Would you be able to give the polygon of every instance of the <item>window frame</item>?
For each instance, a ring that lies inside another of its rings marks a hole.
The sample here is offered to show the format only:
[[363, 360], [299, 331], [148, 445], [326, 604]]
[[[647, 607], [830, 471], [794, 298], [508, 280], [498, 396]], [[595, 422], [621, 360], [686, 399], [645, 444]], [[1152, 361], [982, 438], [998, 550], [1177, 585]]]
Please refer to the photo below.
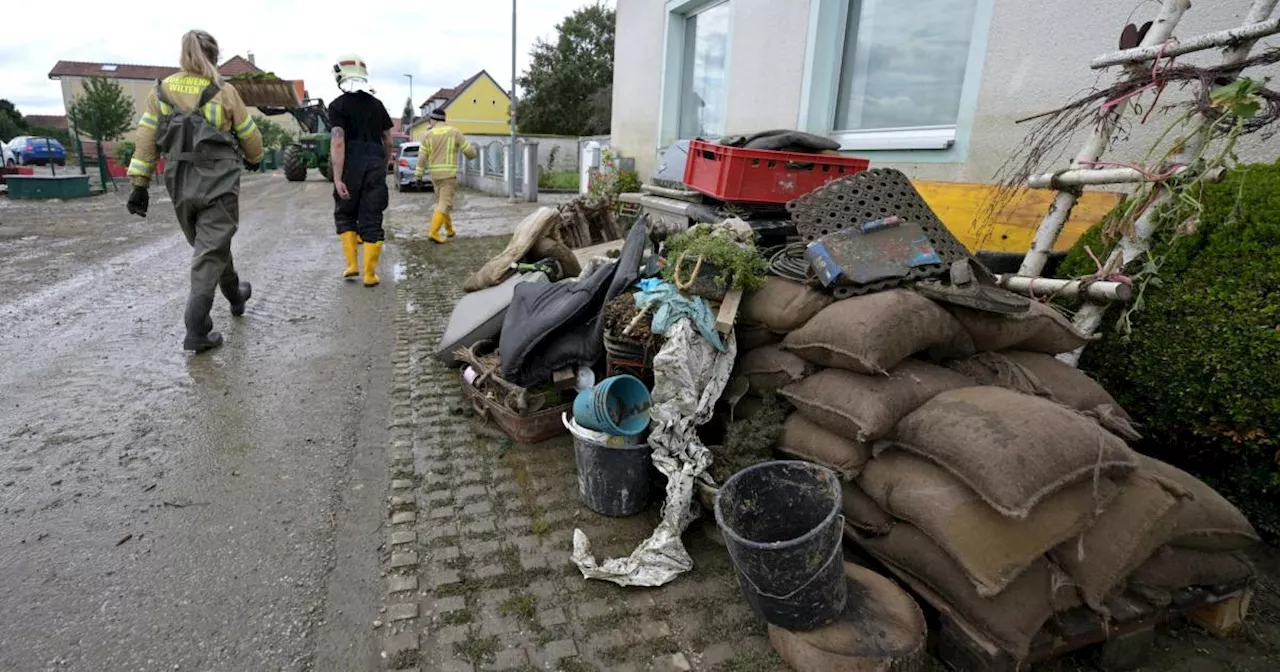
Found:
[[725, 58], [725, 103], [728, 104], [733, 46], [733, 25], [734, 21], [733, 0], [668, 0], [665, 4], [664, 34], [663, 38], [664, 50], [659, 111], [658, 148], [667, 147], [678, 140], [681, 112], [681, 89], [683, 84], [685, 43], [687, 19], [715, 6], [728, 4], [730, 13]]
[[806, 131], [828, 136], [840, 142], [842, 151], [905, 152], [907, 161], [963, 161], [967, 152], [988, 42], [995, 0], [976, 0], [975, 16], [956, 123], [952, 125], [880, 129], [837, 131], [833, 129], [840, 87], [840, 71], [847, 38], [846, 31], [852, 0], [810, 0], [810, 11], [801, 99], [797, 127]]

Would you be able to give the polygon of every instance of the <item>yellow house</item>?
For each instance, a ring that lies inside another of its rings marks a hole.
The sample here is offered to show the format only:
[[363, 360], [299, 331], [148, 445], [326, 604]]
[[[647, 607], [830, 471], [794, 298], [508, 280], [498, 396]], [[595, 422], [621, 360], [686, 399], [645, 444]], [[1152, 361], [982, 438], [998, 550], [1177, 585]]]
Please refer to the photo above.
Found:
[[482, 70], [452, 89], [440, 89], [419, 107], [419, 112], [423, 119], [411, 126], [409, 132], [413, 140], [420, 141], [427, 129], [425, 117], [434, 109], [445, 109], [447, 122], [465, 134], [486, 135], [506, 135], [510, 133], [510, 96], [486, 71]]

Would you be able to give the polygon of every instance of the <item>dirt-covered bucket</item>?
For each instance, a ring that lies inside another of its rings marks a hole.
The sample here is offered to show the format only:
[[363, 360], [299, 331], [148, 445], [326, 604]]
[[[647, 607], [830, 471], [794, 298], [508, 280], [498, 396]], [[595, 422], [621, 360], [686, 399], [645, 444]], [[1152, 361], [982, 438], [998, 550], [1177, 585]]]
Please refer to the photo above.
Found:
[[625, 517], [641, 512], [650, 502], [652, 487], [651, 447], [637, 437], [612, 436], [586, 429], [566, 416], [562, 418], [573, 437], [579, 494], [583, 503], [594, 512], [611, 517]]
[[833, 622], [844, 610], [847, 594], [842, 561], [843, 524], [841, 486], [835, 472], [823, 466], [801, 461], [771, 461], [748, 467], [729, 478], [718, 491], [715, 504], [716, 520], [724, 537], [744, 595], [754, 610], [770, 624], [796, 631], [812, 630]]

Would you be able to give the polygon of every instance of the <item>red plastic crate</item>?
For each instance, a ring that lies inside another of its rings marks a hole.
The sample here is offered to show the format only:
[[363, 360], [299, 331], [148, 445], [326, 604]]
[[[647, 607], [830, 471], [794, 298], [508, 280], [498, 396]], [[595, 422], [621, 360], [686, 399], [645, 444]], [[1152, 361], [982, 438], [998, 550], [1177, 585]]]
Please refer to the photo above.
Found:
[[738, 148], [725, 146], [693, 139], [690, 144], [683, 182], [691, 188], [722, 201], [754, 203], [785, 203], [816, 189], [833, 180], [867, 170], [871, 163], [866, 159], [831, 155]]

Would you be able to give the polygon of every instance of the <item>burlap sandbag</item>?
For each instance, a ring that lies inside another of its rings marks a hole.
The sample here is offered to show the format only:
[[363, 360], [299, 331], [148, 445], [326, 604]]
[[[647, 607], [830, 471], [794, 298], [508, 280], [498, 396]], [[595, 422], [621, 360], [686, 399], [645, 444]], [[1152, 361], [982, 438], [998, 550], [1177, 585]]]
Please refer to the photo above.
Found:
[[886, 375], [866, 375], [838, 369], [826, 369], [782, 389], [781, 394], [807, 418], [836, 434], [859, 441], [872, 441], [888, 435], [902, 418], [942, 392], [972, 385], [972, 380], [948, 369], [909, 358], [895, 367]]
[[906, 672], [923, 668], [926, 655], [927, 624], [920, 608], [911, 596], [891, 580], [867, 568], [846, 562], [844, 566], [848, 596], [844, 611], [834, 623], [808, 632], [791, 631], [771, 624], [768, 628], [769, 640], [775, 650], [791, 669], [801, 672]]
[[1119, 494], [1088, 531], [1076, 538], [1066, 541], [1050, 552], [1050, 557], [1066, 571], [1078, 588], [1086, 604], [1100, 613], [1107, 614], [1106, 600], [1123, 588], [1125, 579], [1171, 537], [1180, 508], [1189, 494], [1181, 486], [1148, 472], [1140, 471], [1132, 475]]
[[539, 208], [519, 223], [505, 249], [475, 272], [463, 283], [463, 289], [468, 292], [476, 291], [499, 284], [514, 271], [510, 268], [511, 264], [519, 261], [560, 222], [560, 214], [556, 209], [543, 206]]
[[1021, 351], [1008, 351], [1001, 354], [1029, 374], [1033, 375], [1038, 382], [1055, 400], [1077, 410], [1088, 411], [1101, 406], [1111, 408], [1119, 416], [1126, 419], [1132, 419], [1105, 389], [1085, 373], [1051, 356], [1042, 353]]
[[818, 365], [868, 374], [883, 373], [916, 353], [932, 350], [942, 356], [962, 356], [971, 354], [971, 347], [959, 323], [934, 302], [910, 290], [896, 289], [839, 301], [825, 308], [799, 329], [789, 334], [784, 341], [785, 348]]
[[909, 524], [898, 522], [887, 535], [880, 537], [859, 537], [859, 543], [881, 561], [905, 573], [941, 598], [970, 626], [1017, 659], [1025, 658], [1035, 636], [1054, 613], [1079, 606], [1079, 598], [1063, 576], [1042, 558], [1034, 563], [1000, 595], [990, 598], [980, 596], [969, 579], [953, 560], [925, 534]]
[[997, 595], [1047, 552], [1063, 542], [1082, 533], [1116, 494], [1118, 488], [1108, 479], [1079, 482], [1048, 496], [1033, 509], [1027, 518], [1020, 520], [1004, 517], [993, 509], [971, 489], [940, 467], [922, 458], [900, 451], [891, 451], [869, 462], [857, 479], [864, 492], [888, 514], [912, 524], [926, 534], [953, 558], [973, 582], [978, 593], [984, 597]]
[[1166, 545], [1160, 549], [1129, 576], [1130, 585], [1169, 590], [1177, 590], [1194, 586], [1212, 586], [1240, 584], [1254, 576], [1254, 569], [1251, 563], [1238, 552], [1205, 551]]
[[859, 487], [855, 481], [844, 481], [842, 485], [842, 511], [845, 517], [846, 525], [851, 526], [862, 535], [879, 536], [889, 533], [896, 523], [895, 519], [886, 512]]
[[1208, 551], [1229, 551], [1243, 549], [1261, 540], [1252, 525], [1241, 512], [1214, 489], [1196, 477], [1171, 465], [1147, 456], [1139, 456], [1143, 468], [1178, 484], [1190, 492], [1193, 499], [1182, 506], [1170, 543], [1176, 546]]
[[1088, 340], [1073, 328], [1069, 321], [1050, 306], [1032, 301], [1030, 310], [1022, 314], [1005, 315], [980, 311], [957, 306], [947, 307], [971, 338], [976, 351], [997, 351], [1011, 349], [1051, 354], [1057, 354], [1071, 351], [1084, 345]]
[[793, 413], [787, 419], [777, 446], [778, 451], [791, 457], [820, 464], [834, 470], [845, 480], [855, 477], [871, 456], [871, 447], [865, 443], [844, 438], [825, 429], [798, 413]]
[[992, 352], [980, 352], [968, 358], [948, 361], [944, 364], [950, 369], [956, 371], [970, 378], [980, 385], [1000, 387], [1022, 393], [1050, 398], [1052, 393], [1040, 383], [1038, 378], [1000, 353]]
[[1121, 440], [1084, 415], [1049, 400], [995, 387], [971, 387], [943, 392], [906, 417], [897, 426], [894, 444], [875, 446], [876, 452], [895, 446], [934, 461], [959, 478], [999, 512], [1012, 518], [1025, 518], [1040, 500], [1067, 486], [1085, 479], [1122, 478], [1137, 468], [1137, 455]]
[[812, 365], [792, 353], [782, 350], [777, 344], [758, 348], [746, 352], [738, 363], [733, 372], [735, 376], [743, 376], [748, 380], [751, 392], [758, 395], [774, 394], [781, 388], [801, 380], [811, 373], [813, 369]]
[[763, 288], [745, 294], [740, 305], [740, 317], [749, 321], [762, 324], [776, 332], [786, 333], [801, 327], [833, 300], [831, 296], [802, 284], [774, 276], [769, 276]]
[[743, 319], [739, 319], [734, 328], [734, 332], [737, 342], [739, 352], [745, 352], [769, 345], [776, 344], [782, 342], [782, 336], [774, 332], [763, 324]]

